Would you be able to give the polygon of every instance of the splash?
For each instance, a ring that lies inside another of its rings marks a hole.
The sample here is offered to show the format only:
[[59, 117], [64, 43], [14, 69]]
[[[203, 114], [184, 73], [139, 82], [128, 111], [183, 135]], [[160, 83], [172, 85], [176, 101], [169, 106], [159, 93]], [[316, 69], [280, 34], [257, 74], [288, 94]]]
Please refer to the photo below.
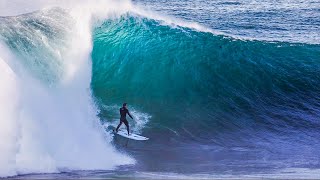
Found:
[[[0, 176], [11, 176], [19, 174], [56, 172], [70, 170], [112, 169], [119, 165], [135, 163], [132, 158], [118, 152], [109, 144], [110, 138], [103, 130], [96, 115], [97, 110], [91, 98], [90, 82], [91, 78], [91, 64], [90, 55], [92, 47], [91, 31], [93, 12], [101, 13], [101, 17], [111, 16], [118, 13], [114, 2], [108, 1], [98, 1], [94, 3], [87, 1], [77, 3], [73, 2], [63, 3], [63, 1], [50, 1], [37, 3], [33, 1], [2, 1], [6, 10], [3, 15], [12, 15], [44, 8], [49, 8], [42, 10], [32, 13], [9, 17], [1, 17], [0, 22], [0, 36], [3, 43], [0, 47], [1, 90], [0, 94], [1, 104], [1, 131], [0, 135], [3, 140], [0, 145]], [[120, 2], [118, 5], [120, 14], [126, 6], [126, 2]], [[14, 4], [15, 11], [10, 10], [10, 4]], [[98, 8], [104, 8], [103, 14]], [[58, 6], [58, 8], [50, 8], [53, 6]]]

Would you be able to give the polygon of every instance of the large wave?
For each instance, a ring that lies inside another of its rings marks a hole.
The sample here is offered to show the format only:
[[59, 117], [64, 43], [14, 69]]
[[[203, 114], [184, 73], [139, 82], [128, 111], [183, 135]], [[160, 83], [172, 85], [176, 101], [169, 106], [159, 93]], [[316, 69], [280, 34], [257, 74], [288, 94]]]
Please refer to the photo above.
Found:
[[[144, 17], [134, 13], [129, 13], [119, 18], [105, 21], [102, 25], [95, 28], [94, 33], [94, 45], [92, 53], [93, 63], [93, 70], [92, 85], [95, 96], [104, 104], [120, 104], [124, 100], [138, 107], [142, 111], [153, 116], [147, 124], [149, 135], [162, 129], [162, 136], [181, 137], [206, 143], [215, 143], [225, 147], [241, 146], [266, 145], [270, 142], [279, 145], [286, 142], [292, 147], [297, 146], [298, 139], [302, 137], [307, 138], [306, 146], [308, 150], [316, 151], [315, 146], [311, 147], [310, 143], [315, 142], [319, 136], [318, 130], [320, 81], [319, 75], [320, 63], [320, 47], [316, 45], [281, 42], [272, 42], [241, 40], [222, 35], [216, 35], [211, 32], [204, 32], [181, 26], [170, 26], [160, 20], [156, 20]], [[108, 117], [111, 111], [102, 107], [105, 111], [101, 111], [101, 116]]]
[[[272, 152], [287, 156], [302, 163], [309, 158], [309, 162], [316, 163], [318, 145], [314, 145], [320, 136], [318, 129], [319, 125], [319, 92], [320, 46], [307, 44], [234, 39], [194, 23], [187, 23], [157, 15], [132, 6], [129, 1], [97, 1], [93, 3], [89, 1], [73, 2], [51, 1], [50, 6], [55, 5], [61, 8], [46, 9], [25, 15], [0, 18], [0, 37], [2, 41], [0, 48], [1, 89], [0, 94], [1, 101], [0, 110], [2, 124], [0, 134], [3, 140], [0, 145], [0, 176], [7, 176], [21, 173], [44, 172], [54, 172], [67, 169], [111, 169], [118, 165], [135, 163], [133, 159], [117, 152], [109, 143], [111, 139], [100, 126], [97, 114], [107, 124], [115, 124], [118, 120], [118, 105], [126, 101], [136, 117], [136, 123], [132, 123], [136, 132], [144, 130], [158, 147], [169, 139], [193, 141], [225, 147], [241, 147], [260, 148], [262, 154]], [[26, 3], [31, 10], [47, 7], [48, 3]], [[18, 9], [19, 13], [24, 12], [24, 8]], [[304, 154], [296, 155], [303, 150]]]
[[[318, 76], [320, 67], [320, 46], [316, 45], [282, 42], [272, 42], [237, 39], [223, 35], [218, 35], [213, 32], [169, 24], [160, 19], [153, 19], [133, 12], [114, 19], [110, 19], [94, 29], [92, 58], [93, 63], [91, 84], [94, 94], [100, 105], [100, 117], [109, 121], [117, 118], [116, 110], [108, 107], [127, 101], [130, 107], [152, 116], [144, 126], [143, 131], [151, 140], [144, 148], [152, 151], [142, 154], [141, 158], [150, 171], [167, 171], [171, 168], [179, 172], [216, 172], [223, 168], [228, 172], [235, 169], [249, 171], [248, 166], [258, 169], [278, 169], [294, 167], [319, 168], [319, 112], [320, 77]], [[160, 150], [172, 152], [167, 156], [159, 151], [159, 157], [153, 155]], [[160, 162], [157, 166], [152, 167], [154, 161]], [[180, 163], [184, 168], [173, 168]], [[169, 160], [175, 161], [172, 166], [168, 165]], [[196, 168], [193, 163], [200, 163]]]

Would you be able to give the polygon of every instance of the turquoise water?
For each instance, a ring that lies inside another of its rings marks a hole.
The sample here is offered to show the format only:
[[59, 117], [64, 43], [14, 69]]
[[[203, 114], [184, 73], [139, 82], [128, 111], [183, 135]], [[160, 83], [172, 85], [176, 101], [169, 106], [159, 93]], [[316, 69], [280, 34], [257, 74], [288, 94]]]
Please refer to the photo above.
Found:
[[[320, 98], [320, 79], [319, 2], [310, 0], [302, 2], [246, 1], [166, 1], [141, 0], [120, 4], [104, 4], [100, 6], [114, 8], [101, 10], [92, 3], [92, 9], [87, 18], [86, 8], [77, 9], [76, 5], [70, 9], [64, 7], [41, 9], [34, 13], [0, 17], [0, 66], [3, 88], [0, 92], [3, 132], [0, 136], [7, 141], [0, 146], [3, 157], [0, 163], [0, 176], [12, 176], [20, 178], [147, 178], [223, 178], [246, 177], [293, 178], [300, 177], [319, 178]], [[110, 128], [119, 122], [118, 109], [125, 101], [136, 120], [129, 120], [132, 131], [150, 138], [147, 142], [134, 142], [112, 136]]]
[[[308, 159], [307, 164], [312, 163], [319, 164], [314, 158], [318, 147], [317, 141], [319, 124], [317, 120], [319, 116], [319, 91], [320, 47], [316, 45], [297, 43], [240, 40], [225, 36], [208, 33], [182, 27], [174, 28], [162, 25], [157, 21], [138, 16], [128, 14], [118, 19], [106, 21], [94, 30], [94, 44], [92, 54], [93, 66], [92, 87], [96, 98], [103, 104], [120, 104], [124, 101], [144, 112], [152, 115], [152, 119], [147, 124], [145, 128], [146, 135], [155, 140], [147, 147], [158, 151], [159, 146], [172, 148], [175, 154], [174, 161], [184, 167], [178, 172], [212, 172], [213, 168], [225, 170], [223, 166], [240, 160], [244, 162], [235, 165], [234, 170], [244, 171], [241, 167], [248, 163], [246, 157], [255, 159], [252, 166], [257, 166], [251, 170], [262, 168], [284, 168], [280, 162], [296, 163], [296, 166], [306, 166], [304, 160]], [[169, 162], [163, 162], [163, 166], [159, 165], [149, 169], [155, 171], [164, 170], [172, 168]], [[198, 169], [193, 166], [194, 160], [200, 164], [207, 164]], [[111, 113], [107, 109], [100, 114], [102, 119]], [[266, 167], [260, 167], [261, 163], [258, 159], [263, 159], [268, 162]], [[224, 159], [216, 159], [221, 153]], [[208, 149], [197, 148], [205, 145]], [[247, 153], [239, 152], [233, 149], [238, 149]], [[301, 150], [307, 153], [301, 156]], [[158, 158], [147, 156], [153, 160]], [[144, 157], [144, 162], [150, 162]]]
[[[124, 99], [132, 104], [139, 104], [139, 107], [159, 117], [159, 121], [151, 122], [177, 127], [190, 123], [195, 126], [206, 128], [209, 123], [216, 123], [225, 118], [234, 123], [240, 122], [237, 118], [247, 116], [242, 122], [249, 126], [255, 123], [265, 123], [273, 119], [265, 110], [272, 111], [274, 107], [296, 104], [301, 104], [301, 109], [293, 109], [302, 113], [312, 107], [317, 106], [317, 98], [319, 77], [314, 75], [318, 73], [320, 68], [319, 55], [319, 47], [315, 45], [279, 42], [246, 41], [197, 31], [183, 27], [173, 28], [166, 26], [162, 26], [156, 21], [128, 15], [114, 21], [108, 21], [94, 30], [94, 45], [92, 54], [93, 66], [92, 87], [97, 98], [108, 104], [120, 104]], [[247, 117], [254, 114], [261, 117], [259, 121], [257, 117]], [[314, 121], [305, 120], [306, 126]], [[217, 126], [210, 124], [212, 129]], [[290, 122], [295, 125], [295, 120]]]

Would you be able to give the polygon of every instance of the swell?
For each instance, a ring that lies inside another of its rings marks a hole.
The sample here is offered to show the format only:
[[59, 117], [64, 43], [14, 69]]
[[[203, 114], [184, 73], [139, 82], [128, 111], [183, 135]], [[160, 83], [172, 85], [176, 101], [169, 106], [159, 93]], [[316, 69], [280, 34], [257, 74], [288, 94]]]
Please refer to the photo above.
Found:
[[[95, 95], [102, 104], [120, 104], [125, 101], [144, 112], [153, 115], [147, 127], [152, 129], [161, 127], [186, 132], [199, 136], [205, 136], [209, 134], [228, 131], [251, 131], [257, 129], [262, 129], [268, 132], [296, 132], [302, 130], [306, 132], [310, 129], [319, 127], [319, 112], [320, 76], [318, 76], [320, 67], [320, 46], [316, 45], [280, 42], [250, 41], [240, 40], [187, 28], [166, 26], [162, 22], [146, 18], [133, 14], [128, 14], [118, 18], [105, 21], [102, 25], [94, 29], [94, 45], [92, 53], [93, 66], [92, 87]], [[107, 116], [108, 112], [104, 113], [102, 109], [102, 116]]]

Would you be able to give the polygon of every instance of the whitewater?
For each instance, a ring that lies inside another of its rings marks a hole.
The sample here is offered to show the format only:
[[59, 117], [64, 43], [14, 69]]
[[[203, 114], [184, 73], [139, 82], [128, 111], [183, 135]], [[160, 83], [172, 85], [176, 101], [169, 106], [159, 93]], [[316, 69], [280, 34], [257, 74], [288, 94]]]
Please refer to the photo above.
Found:
[[[1, 1], [1, 15], [15, 15], [45, 8], [50, 8], [22, 16], [10, 16], [2, 17], [0, 25], [1, 33], [0, 59], [1, 75], [1, 140], [0, 173], [1, 177], [29, 173], [47, 173], [58, 172], [62, 170], [74, 170], [111, 169], [119, 165], [134, 163], [134, 160], [127, 155], [117, 152], [110, 144], [110, 136], [104, 132], [96, 115], [97, 109], [92, 99], [90, 90], [91, 68], [90, 54], [92, 47], [91, 33], [92, 13], [97, 10], [97, 6], [102, 6], [99, 2], [93, 3], [95, 7], [87, 6], [86, 2], [69, 3], [76, 6], [71, 8], [61, 2], [53, 1], [44, 2], [24, 1]], [[103, 9], [108, 13], [122, 13], [117, 10]], [[103, 7], [116, 6], [108, 2], [104, 2]], [[67, 9], [50, 9], [51, 6], [59, 6]], [[116, 4], [126, 7], [128, 2]]]

